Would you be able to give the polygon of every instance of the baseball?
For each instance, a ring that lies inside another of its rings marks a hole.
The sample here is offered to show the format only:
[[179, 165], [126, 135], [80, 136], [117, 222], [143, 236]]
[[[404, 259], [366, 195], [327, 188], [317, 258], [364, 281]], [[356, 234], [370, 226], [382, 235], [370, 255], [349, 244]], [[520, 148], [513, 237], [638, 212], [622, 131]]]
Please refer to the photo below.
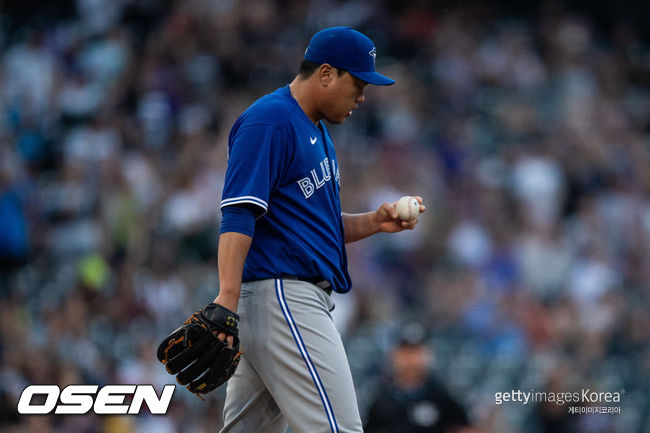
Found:
[[410, 221], [416, 218], [419, 214], [420, 205], [418, 201], [414, 197], [408, 196], [404, 196], [399, 199], [396, 205], [396, 209], [400, 218], [404, 221]]

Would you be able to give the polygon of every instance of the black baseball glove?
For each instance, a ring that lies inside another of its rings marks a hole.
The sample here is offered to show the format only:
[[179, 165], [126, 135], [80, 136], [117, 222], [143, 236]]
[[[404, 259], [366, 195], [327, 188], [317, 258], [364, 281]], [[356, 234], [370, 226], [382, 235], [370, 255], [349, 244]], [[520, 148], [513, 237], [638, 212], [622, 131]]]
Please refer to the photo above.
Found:
[[[176, 381], [198, 396], [202, 398], [201, 394], [206, 394], [226, 382], [234, 373], [239, 362], [241, 355], [238, 336], [239, 316], [235, 313], [218, 304], [210, 303], [187, 319], [183, 325], [169, 335], [159, 346], [157, 352], [158, 359], [165, 365], [168, 372], [173, 375], [177, 375]], [[225, 333], [234, 337], [233, 347], [229, 348], [226, 342], [217, 339], [217, 333]]]

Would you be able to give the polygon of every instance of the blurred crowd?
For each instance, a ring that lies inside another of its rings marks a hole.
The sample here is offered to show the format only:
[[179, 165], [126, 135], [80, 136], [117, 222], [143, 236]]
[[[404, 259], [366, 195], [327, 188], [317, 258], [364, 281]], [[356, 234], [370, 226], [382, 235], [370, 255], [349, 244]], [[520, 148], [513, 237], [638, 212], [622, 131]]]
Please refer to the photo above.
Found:
[[[18, 416], [15, 409], [20, 393], [28, 384], [155, 384], [158, 389], [173, 380], [155, 360], [156, 344], [191, 312], [213, 299], [218, 289], [216, 254], [228, 131], [234, 120], [254, 99], [292, 81], [311, 34], [330, 25], [350, 25], [368, 34], [377, 44], [377, 68], [398, 82], [389, 88], [367, 88], [366, 101], [344, 125], [330, 127], [341, 164], [342, 203], [345, 212], [364, 212], [406, 194], [421, 194], [428, 208], [415, 231], [379, 236], [348, 246], [353, 291], [334, 296], [336, 320], [346, 343], [363, 417], [390, 373], [387, 358], [403, 320], [417, 320], [426, 327], [433, 371], [464, 406], [472, 423], [486, 433], [643, 433], [650, 429], [650, 100], [650, 49], [635, 25], [614, 21], [605, 31], [584, 13], [567, 12], [559, 2], [539, 3], [532, 16], [517, 18], [494, 5], [433, 8], [428, 2], [256, 0], [66, 0], [32, 14], [24, 2], [8, 2], [0, 8], [0, 430], [8, 432], [214, 432], [220, 424], [223, 388], [204, 403], [179, 386], [167, 416]], [[622, 393], [620, 414], [569, 414], [565, 404], [495, 404], [494, 393], [520, 389], [559, 392], [587, 390]]]

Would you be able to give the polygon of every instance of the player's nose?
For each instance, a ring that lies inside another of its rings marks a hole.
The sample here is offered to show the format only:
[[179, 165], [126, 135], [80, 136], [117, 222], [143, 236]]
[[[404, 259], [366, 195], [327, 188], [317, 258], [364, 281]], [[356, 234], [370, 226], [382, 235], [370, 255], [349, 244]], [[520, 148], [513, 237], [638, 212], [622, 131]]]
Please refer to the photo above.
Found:
[[356, 102], [359, 104], [363, 103], [365, 100], [365, 96], [362, 94], [361, 94], [357, 97]]

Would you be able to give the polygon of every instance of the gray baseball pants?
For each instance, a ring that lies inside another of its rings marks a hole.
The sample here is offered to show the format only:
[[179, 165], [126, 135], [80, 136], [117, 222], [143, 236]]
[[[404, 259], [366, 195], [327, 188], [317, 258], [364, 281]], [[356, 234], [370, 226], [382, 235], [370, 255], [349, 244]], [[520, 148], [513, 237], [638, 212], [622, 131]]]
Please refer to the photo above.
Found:
[[240, 339], [244, 354], [235, 374], [228, 382], [224, 413], [224, 426], [220, 433], [284, 433], [289, 424], [294, 433], [347, 433], [363, 431], [350, 369], [340, 335], [334, 325], [330, 313], [334, 303], [325, 291], [308, 282], [286, 279], [270, 279], [244, 283], [238, 309], [240, 317]]

